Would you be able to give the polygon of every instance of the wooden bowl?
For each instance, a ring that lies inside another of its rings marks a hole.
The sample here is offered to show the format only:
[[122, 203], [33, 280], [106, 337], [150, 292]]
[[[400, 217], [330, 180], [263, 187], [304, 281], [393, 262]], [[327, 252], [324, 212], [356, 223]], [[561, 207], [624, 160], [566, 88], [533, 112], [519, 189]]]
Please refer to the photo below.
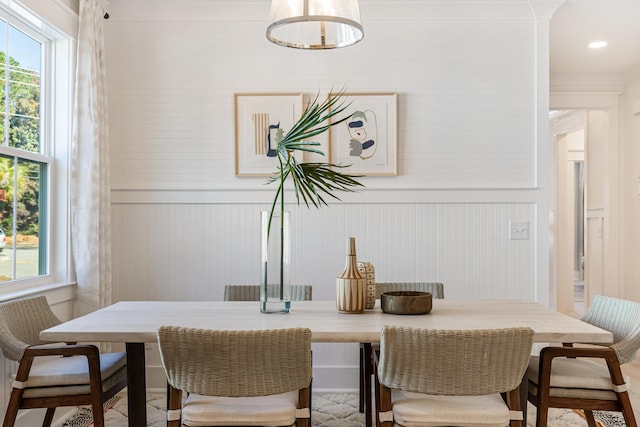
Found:
[[429, 313], [432, 309], [432, 294], [428, 292], [410, 291], [394, 291], [390, 292], [385, 292], [381, 294], [381, 307], [383, 312], [391, 314], [413, 315]]

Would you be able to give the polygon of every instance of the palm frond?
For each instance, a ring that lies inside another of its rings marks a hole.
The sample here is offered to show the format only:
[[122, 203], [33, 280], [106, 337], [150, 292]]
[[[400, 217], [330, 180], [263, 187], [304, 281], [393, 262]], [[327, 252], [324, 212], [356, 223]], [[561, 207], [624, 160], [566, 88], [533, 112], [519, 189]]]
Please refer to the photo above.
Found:
[[324, 152], [319, 149], [320, 143], [309, 139], [328, 131], [331, 127], [342, 123], [351, 117], [347, 110], [351, 103], [344, 100], [345, 92], [342, 90], [335, 94], [330, 94], [323, 102], [318, 102], [318, 94], [307, 106], [299, 119], [277, 144], [276, 153], [278, 160], [278, 169], [274, 176], [267, 178], [267, 184], [278, 182], [278, 187], [271, 208], [271, 216], [277, 207], [280, 200], [281, 209], [284, 209], [284, 185], [287, 179], [291, 179], [297, 204], [303, 203], [308, 207], [313, 206], [317, 208], [327, 204], [326, 196], [336, 200], [341, 200], [334, 192], [353, 192], [358, 187], [364, 187], [358, 180], [359, 176], [343, 173], [338, 170], [348, 166], [317, 162], [299, 162], [295, 156], [295, 151], [311, 153], [324, 156]]
[[329, 95], [323, 102], [318, 103], [318, 94], [314, 99], [305, 109], [301, 117], [284, 136], [281, 142], [286, 145], [292, 142], [301, 141], [323, 133], [331, 127], [343, 122], [348, 119], [351, 115], [346, 115], [336, 120], [330, 120], [344, 113], [351, 103], [346, 103], [344, 99], [344, 90], [333, 95]]

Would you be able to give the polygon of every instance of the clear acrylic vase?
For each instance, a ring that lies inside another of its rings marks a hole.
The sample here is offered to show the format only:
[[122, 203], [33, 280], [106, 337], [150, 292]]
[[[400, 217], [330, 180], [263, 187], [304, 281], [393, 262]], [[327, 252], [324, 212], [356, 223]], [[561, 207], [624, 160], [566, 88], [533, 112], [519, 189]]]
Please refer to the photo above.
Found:
[[290, 212], [274, 212], [269, 222], [270, 211], [262, 211], [262, 239], [261, 262], [262, 267], [261, 284], [260, 310], [264, 313], [288, 313], [291, 307], [290, 265]]

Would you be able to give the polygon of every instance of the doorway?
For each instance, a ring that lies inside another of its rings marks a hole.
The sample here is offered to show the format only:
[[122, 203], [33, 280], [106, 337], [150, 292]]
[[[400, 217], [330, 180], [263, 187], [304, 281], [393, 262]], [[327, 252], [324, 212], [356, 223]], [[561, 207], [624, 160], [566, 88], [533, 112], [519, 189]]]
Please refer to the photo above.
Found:
[[574, 226], [574, 246], [573, 250], [574, 254], [573, 264], [574, 276], [574, 295], [574, 313], [581, 315], [585, 313], [585, 302], [584, 298], [585, 292], [585, 276], [584, 272], [585, 262], [585, 227], [586, 223], [585, 210], [585, 161], [574, 161], [574, 215], [575, 219]]
[[562, 312], [580, 315], [587, 309], [590, 296], [603, 290], [604, 254], [603, 226], [605, 222], [603, 189], [606, 178], [604, 174], [605, 153], [608, 145], [607, 132], [602, 131], [609, 128], [607, 111], [586, 110], [554, 111], [550, 114], [553, 149], [554, 193], [551, 201], [553, 220], [553, 242], [552, 253], [555, 257], [554, 269], [552, 273], [555, 284], [557, 309]]
[[558, 308], [564, 312], [574, 312], [579, 315], [584, 312], [584, 297], [585, 291], [584, 268], [585, 253], [584, 240], [585, 217], [584, 212], [585, 183], [584, 179], [585, 163], [585, 148], [586, 142], [585, 127], [580, 124], [581, 120], [576, 120], [576, 113], [569, 113], [562, 120], [566, 126], [566, 120], [570, 119], [577, 127], [573, 129], [562, 129], [562, 132], [555, 135], [555, 174], [556, 178], [555, 193], [555, 226], [556, 258], [557, 264], [556, 275]]

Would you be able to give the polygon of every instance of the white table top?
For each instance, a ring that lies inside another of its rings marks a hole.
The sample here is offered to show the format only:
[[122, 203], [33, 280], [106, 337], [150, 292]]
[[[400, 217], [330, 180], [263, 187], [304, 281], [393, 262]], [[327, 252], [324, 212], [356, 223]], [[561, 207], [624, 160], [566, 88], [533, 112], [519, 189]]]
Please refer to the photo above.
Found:
[[260, 314], [258, 302], [192, 301], [123, 301], [41, 332], [41, 339], [54, 341], [103, 342], [156, 342], [156, 330], [162, 325], [171, 325], [200, 328], [241, 330], [298, 327], [311, 328], [313, 342], [378, 342], [381, 328], [386, 325], [447, 329], [475, 329], [517, 326], [528, 326], [535, 330], [534, 341], [539, 342], [575, 342], [612, 343], [612, 334], [536, 303], [504, 300], [467, 300], [443, 299], [433, 301], [433, 309], [429, 314], [412, 316], [385, 314], [379, 307], [379, 301], [375, 308], [360, 314], [344, 314], [337, 311], [335, 301], [293, 301], [290, 314]]

